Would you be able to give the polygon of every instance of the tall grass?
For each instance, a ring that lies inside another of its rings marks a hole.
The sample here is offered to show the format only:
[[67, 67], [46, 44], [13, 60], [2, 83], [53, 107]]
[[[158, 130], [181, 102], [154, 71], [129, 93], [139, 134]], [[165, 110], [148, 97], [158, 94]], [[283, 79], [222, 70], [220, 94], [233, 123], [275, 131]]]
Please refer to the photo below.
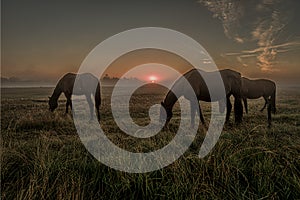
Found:
[[[187, 152], [172, 164], [160, 170], [142, 174], [132, 174], [114, 170], [98, 162], [84, 147], [77, 134], [70, 115], [64, 115], [64, 102], [60, 102], [58, 110], [53, 113], [49, 113], [46, 100], [36, 101], [35, 97], [22, 98], [6, 98], [1, 100], [1, 134], [2, 138], [1, 153], [1, 199], [300, 199], [300, 134], [299, 93], [284, 90], [278, 97], [278, 114], [274, 116], [274, 121], [271, 129], [267, 128], [266, 114], [258, 111], [263, 102], [258, 100], [250, 102], [249, 109], [249, 114], [244, 117], [244, 122], [239, 126], [225, 126], [221, 136], [215, 147], [209, 155], [202, 159], [198, 159], [198, 152], [205, 134], [200, 127], [196, 138]], [[174, 131], [178, 126], [179, 120], [171, 120], [170, 129], [163, 131], [153, 138], [145, 140], [139, 140], [122, 133], [116, 126], [109, 110], [109, 102], [105, 98], [101, 109], [103, 121], [100, 123], [110, 139], [119, 146], [135, 151], [160, 148], [174, 137]], [[133, 98], [133, 119], [142, 124], [148, 116], [146, 111], [150, 104], [160, 102], [164, 94], [145, 95], [137, 93]], [[208, 106], [204, 105], [205, 119], [209, 118]], [[109, 91], [104, 91], [104, 98], [108, 97]], [[179, 114], [177, 109], [175, 116]], [[280, 96], [284, 92], [285, 96]]]

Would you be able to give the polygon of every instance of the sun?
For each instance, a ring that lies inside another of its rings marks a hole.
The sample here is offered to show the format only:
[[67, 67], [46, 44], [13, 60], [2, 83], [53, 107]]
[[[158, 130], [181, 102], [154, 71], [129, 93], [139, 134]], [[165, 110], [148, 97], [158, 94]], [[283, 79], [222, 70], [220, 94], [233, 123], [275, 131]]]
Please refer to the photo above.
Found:
[[151, 83], [155, 83], [157, 81], [157, 77], [153, 75], [149, 76], [149, 79]]

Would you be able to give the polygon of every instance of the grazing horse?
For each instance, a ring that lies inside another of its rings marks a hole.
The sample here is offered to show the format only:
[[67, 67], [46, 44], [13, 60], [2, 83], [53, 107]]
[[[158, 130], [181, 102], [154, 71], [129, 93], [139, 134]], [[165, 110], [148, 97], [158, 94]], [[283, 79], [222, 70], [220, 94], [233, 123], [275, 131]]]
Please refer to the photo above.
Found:
[[265, 101], [265, 103], [263, 107], [260, 111], [262, 112], [266, 107], [268, 105], [267, 109], [268, 113], [268, 121], [269, 127], [271, 124], [271, 111], [274, 115], [276, 112], [276, 101], [275, 103], [276, 95], [276, 85], [273, 81], [265, 79], [261, 79], [251, 80], [247, 78], [243, 77], [242, 78], [242, 98], [243, 100], [246, 113], [248, 113], [248, 110], [247, 99], [257, 99], [261, 97], [263, 97]]
[[[91, 98], [91, 94], [93, 94], [95, 98], [95, 107], [97, 112], [97, 116], [98, 120], [100, 120], [100, 116], [99, 109], [101, 103], [101, 99], [100, 84], [97, 78], [91, 74], [89, 73], [79, 74], [67, 73], [59, 80], [57, 84], [51, 97], [49, 97], [49, 110], [53, 112], [58, 106], [58, 99], [62, 92], [63, 93], [67, 99], [66, 106], [66, 113], [68, 113], [68, 107], [72, 108], [72, 103], [71, 98], [72, 94], [75, 95], [85, 95], [89, 105], [90, 109], [91, 120], [92, 118], [93, 120], [94, 106]], [[73, 89], [74, 85], [76, 77], [77, 77], [76, 83], [77, 85], [76, 89], [74, 92]]]
[[[172, 116], [172, 109], [174, 105], [180, 96], [183, 96], [190, 101], [191, 111], [191, 127], [195, 126], [194, 125], [195, 112], [198, 111], [201, 122], [205, 125], [204, 119], [199, 102], [199, 100], [206, 101], [206, 102], [219, 101], [226, 102], [227, 107], [226, 120], [228, 123], [230, 114], [232, 107], [232, 105], [229, 99], [232, 94], [235, 99], [234, 105], [235, 119], [236, 123], [240, 123], [242, 121], [243, 109], [241, 99], [241, 76], [238, 72], [228, 69], [212, 72], [207, 72], [197, 69], [192, 69], [186, 73], [175, 82], [171, 89], [167, 94], [163, 102], [161, 102], [162, 107], [160, 113], [160, 121], [166, 118], [166, 126], [170, 120]], [[212, 100], [207, 86], [202, 76], [208, 77], [212, 83], [214, 78], [216, 78], [217, 73], [220, 73], [223, 81], [225, 90], [225, 94], [222, 95], [222, 92], [217, 92], [220, 91], [220, 85], [213, 85], [212, 89], [215, 94]], [[191, 98], [191, 93], [183, 83], [182, 79], [184, 78], [188, 81], [192, 88], [197, 98], [198, 99]], [[176, 91], [177, 97], [173, 92], [171, 91]], [[164, 116], [166, 112], [166, 116]], [[163, 108], [165, 111], [164, 113]]]

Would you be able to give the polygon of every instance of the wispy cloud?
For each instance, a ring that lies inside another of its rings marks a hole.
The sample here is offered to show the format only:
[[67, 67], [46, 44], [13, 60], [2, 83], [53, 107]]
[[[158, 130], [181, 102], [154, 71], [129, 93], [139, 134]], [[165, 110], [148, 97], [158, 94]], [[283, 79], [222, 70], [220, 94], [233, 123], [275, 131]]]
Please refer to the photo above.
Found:
[[198, 2], [203, 4], [204, 5], [213, 13], [213, 17], [218, 18], [222, 22], [224, 30], [225, 35], [229, 38], [236, 40], [238, 42], [242, 43], [243, 39], [238, 35], [237, 34], [232, 32], [235, 28], [235, 27], [239, 25], [239, 20], [242, 15], [243, 17], [243, 9], [238, 2], [239, 1], [227, 0], [222, 0], [224, 1], [216, 0], [199, 0]]
[[248, 66], [244, 63], [244, 58], [256, 57], [258, 62], [257, 63], [261, 70], [270, 72], [271, 71], [278, 71], [278, 69], [276, 69], [272, 66], [274, 65], [277, 54], [282, 53], [283, 53], [294, 50], [299, 50], [300, 48], [300, 39], [299, 41], [295, 41], [274, 45], [268, 45], [259, 47], [255, 49], [249, 50], [244, 50], [240, 52], [227, 53], [224, 55], [229, 56], [237, 56], [238, 61], [244, 66]]
[[296, 41], [288, 42], [285, 43], [274, 45], [266, 47], [259, 47], [255, 49], [249, 50], [244, 50], [240, 52], [231, 53], [227, 53], [224, 55], [231, 56], [237, 55], [245, 57], [252, 56], [257, 55], [255, 54], [261, 53], [266, 50], [270, 50], [275, 49], [279, 52], [286, 52], [291, 50], [300, 49], [300, 40]]
[[252, 32], [253, 39], [257, 41], [257, 45], [263, 49], [263, 51], [257, 56], [258, 62], [257, 64], [259, 65], [262, 71], [272, 71], [275, 58], [276, 58], [278, 45], [274, 45], [278, 36], [279, 33], [284, 29], [286, 22], [285, 17], [283, 17], [281, 12], [276, 10], [275, 9], [272, 13], [272, 14], [270, 19], [266, 19], [260, 22], [258, 25]]
[[[247, 0], [241, 0], [240, 1], [230, 0], [221, 1], [215, 0], [200, 0], [199, 2], [206, 6], [213, 14], [213, 16], [221, 20], [224, 28], [224, 34], [229, 38], [239, 43], [252, 42], [256, 44], [257, 48], [250, 50], [245, 50], [235, 53], [227, 53], [226, 56], [237, 56], [237, 60], [245, 66], [248, 66], [244, 62], [243, 58], [256, 57], [257, 64], [262, 71], [275, 71], [274, 64], [276, 64], [276, 58], [278, 54], [290, 51], [299, 48], [299, 41], [281, 41], [280, 38], [285, 29], [289, 19], [289, 15], [288, 11], [281, 7], [285, 2], [282, 0], [274, 0], [252, 1], [250, 2], [256, 5], [252, 6], [247, 5]], [[254, 23], [245, 24], [244, 22], [242, 27], [241, 25], [241, 21], [245, 22], [245, 16], [255, 16], [250, 19]], [[241, 36], [239, 29], [249, 30], [250, 34]]]

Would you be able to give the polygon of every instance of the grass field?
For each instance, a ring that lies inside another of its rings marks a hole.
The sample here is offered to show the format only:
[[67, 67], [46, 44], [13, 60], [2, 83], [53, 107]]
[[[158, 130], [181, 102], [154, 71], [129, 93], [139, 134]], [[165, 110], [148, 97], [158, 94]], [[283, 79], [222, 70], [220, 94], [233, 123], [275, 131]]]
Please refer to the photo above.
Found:
[[[142, 174], [135, 174], [118, 171], [101, 164], [85, 149], [78, 136], [70, 114], [65, 116], [65, 100], [61, 98], [58, 109], [52, 114], [48, 109], [47, 97], [51, 94], [53, 88], [10, 88], [1, 90], [1, 199], [8, 199], [300, 199], [300, 88], [279, 88], [277, 94], [277, 114], [273, 116], [273, 124], [271, 128], [267, 128], [266, 110], [262, 113], [258, 110], [263, 106], [264, 100], [249, 100], [249, 114], [244, 116], [243, 123], [238, 126], [225, 126], [220, 138], [216, 145], [209, 155], [202, 159], [198, 159], [198, 152], [205, 134], [202, 127], [200, 126], [195, 140], [185, 154], [172, 164], [160, 170]], [[179, 123], [179, 109], [177, 104], [169, 129], [161, 132], [157, 135], [148, 139], [137, 139], [122, 133], [116, 125], [111, 114], [109, 103], [110, 87], [105, 87], [102, 92], [101, 125], [108, 137], [116, 144], [131, 151], [142, 152], [161, 148], [173, 138]], [[148, 111], [150, 106], [163, 100], [165, 90], [157, 88], [137, 91], [131, 100], [132, 117], [139, 125], [145, 125], [149, 122]], [[201, 102], [204, 112], [205, 119], [209, 119], [210, 115], [209, 104]]]

